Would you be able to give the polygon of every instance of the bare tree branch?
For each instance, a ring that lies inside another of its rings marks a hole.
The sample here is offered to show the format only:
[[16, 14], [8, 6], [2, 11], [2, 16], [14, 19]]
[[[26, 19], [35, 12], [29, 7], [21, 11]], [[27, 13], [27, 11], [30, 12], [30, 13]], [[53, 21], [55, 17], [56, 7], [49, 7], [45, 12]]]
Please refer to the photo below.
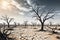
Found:
[[[46, 19], [49, 15], [54, 13], [54, 10], [55, 9], [49, 9], [46, 15], [43, 19]], [[54, 15], [55, 15], [56, 14], [54, 14]], [[52, 14], [52, 16], [53, 16], [53, 15]], [[51, 17], [50, 16], [50, 18], [51, 18]]]
[[54, 17], [56, 15], [54, 14], [49, 17], [44, 19], [44, 21]]
[[[40, 21], [42, 26], [41, 29], [42, 31], [43, 29], [43, 28], [45, 21], [49, 19], [54, 17], [55, 16], [54, 11], [56, 10], [52, 9], [52, 8], [47, 11], [46, 12], [44, 8], [41, 14], [39, 11], [40, 11], [40, 7], [38, 5], [37, 8], [34, 8], [32, 7], [33, 12], [37, 15], [33, 16], [35, 17]], [[43, 14], [46, 14], [44, 17]]]
[[14, 18], [10, 18], [9, 23], [13, 20], [14, 20]]

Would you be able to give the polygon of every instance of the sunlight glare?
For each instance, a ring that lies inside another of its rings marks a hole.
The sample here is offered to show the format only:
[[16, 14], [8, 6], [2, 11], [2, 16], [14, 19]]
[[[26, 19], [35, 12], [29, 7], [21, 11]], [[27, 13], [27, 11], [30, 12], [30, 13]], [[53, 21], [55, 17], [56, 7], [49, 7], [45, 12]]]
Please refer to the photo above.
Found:
[[1, 0], [3, 1], [0, 0], [0, 8], [5, 9], [6, 10], [7, 8], [7, 10], [10, 9], [11, 9], [12, 5], [11, 4], [11, 0]]
[[9, 3], [5, 1], [4, 1], [0, 4], [2, 4], [2, 8], [4, 9], [8, 8]]

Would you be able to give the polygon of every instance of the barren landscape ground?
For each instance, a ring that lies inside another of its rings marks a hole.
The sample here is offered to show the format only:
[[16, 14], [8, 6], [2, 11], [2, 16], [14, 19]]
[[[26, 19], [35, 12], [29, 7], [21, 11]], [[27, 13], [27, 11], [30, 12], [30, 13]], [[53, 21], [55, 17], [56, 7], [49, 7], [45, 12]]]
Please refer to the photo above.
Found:
[[14, 31], [12, 31], [12, 36], [10, 36], [17, 39], [15, 40], [60, 40], [60, 39], [55, 38], [58, 36], [60, 36], [60, 35], [54, 34], [50, 33], [52, 32], [39, 31], [37, 31], [41, 28], [39, 27], [33, 27], [29, 26], [26, 28], [22, 27], [18, 27], [14, 28]]

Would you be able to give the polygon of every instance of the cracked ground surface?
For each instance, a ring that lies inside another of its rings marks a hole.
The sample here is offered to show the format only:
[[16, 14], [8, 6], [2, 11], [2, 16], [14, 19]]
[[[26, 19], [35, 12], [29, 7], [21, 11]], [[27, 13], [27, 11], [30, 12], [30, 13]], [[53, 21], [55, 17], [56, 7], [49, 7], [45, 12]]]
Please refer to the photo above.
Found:
[[33, 29], [35, 28], [21, 28], [17, 27], [17, 29], [16, 27], [12, 33], [13, 34], [15, 35], [11, 37], [15, 37], [16, 39], [17, 40], [59, 40], [55, 37], [58, 36], [56, 34], [48, 35], [52, 33], [48, 32], [44, 32], [40, 31], [41, 32], [35, 31], [40, 29], [39, 28]]

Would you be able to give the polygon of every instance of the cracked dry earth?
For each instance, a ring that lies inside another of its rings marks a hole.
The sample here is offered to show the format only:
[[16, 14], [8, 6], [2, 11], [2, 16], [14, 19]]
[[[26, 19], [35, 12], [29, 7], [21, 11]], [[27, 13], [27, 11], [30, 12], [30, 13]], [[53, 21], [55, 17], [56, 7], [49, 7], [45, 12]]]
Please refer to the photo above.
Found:
[[41, 32], [35, 31], [39, 29], [37, 28], [38, 29], [28, 28], [15, 28], [15, 29], [12, 33], [13, 36], [11, 36], [17, 39], [15, 40], [59, 40], [57, 39], [56, 38], [57, 35], [56, 34], [50, 35], [48, 34], [52, 34], [48, 32], [44, 32], [40, 31]]

